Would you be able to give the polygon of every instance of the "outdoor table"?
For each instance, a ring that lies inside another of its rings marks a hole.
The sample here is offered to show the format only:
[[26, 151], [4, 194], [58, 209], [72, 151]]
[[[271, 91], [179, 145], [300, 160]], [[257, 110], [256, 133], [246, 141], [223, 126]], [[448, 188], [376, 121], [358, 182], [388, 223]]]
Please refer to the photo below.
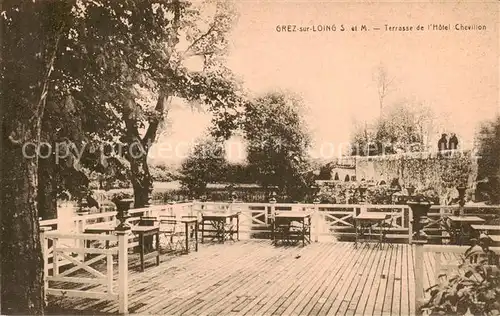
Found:
[[[85, 229], [84, 233], [95, 234], [112, 234], [115, 230], [115, 223], [113, 222], [106, 222], [104, 223], [92, 224], [91, 226], [87, 226]], [[87, 242], [87, 248], [90, 248], [90, 244], [91, 242], [89, 239]], [[106, 248], [109, 248], [109, 242], [107, 239], [106, 244], [105, 243]]]
[[[189, 253], [190, 245], [190, 239], [194, 238], [195, 242], [194, 246], [196, 253], [198, 250], [198, 222], [197, 218], [183, 218], [179, 219], [173, 216], [168, 218], [159, 218], [160, 223], [173, 224], [171, 225], [183, 224], [184, 226], [185, 239], [184, 241], [185, 251], [187, 255]], [[174, 234], [177, 232], [173, 229], [171, 233]]]
[[476, 224], [481, 224], [485, 222], [485, 220], [477, 216], [453, 216], [451, 215], [446, 217], [451, 223], [452, 232], [450, 232], [454, 238], [454, 242], [459, 245], [463, 245], [464, 240], [471, 237], [473, 230], [471, 225]]
[[[202, 225], [201, 232], [201, 242], [204, 243], [204, 237], [212, 237], [212, 240], [218, 239], [220, 242], [224, 243], [227, 235], [233, 242], [235, 233], [239, 241], [239, 216], [240, 212], [225, 212], [219, 213], [211, 212], [207, 212], [202, 214], [201, 225]], [[215, 235], [206, 234], [214, 231], [210, 230], [205, 230], [205, 223], [209, 222], [208, 223], [215, 229]], [[236, 219], [236, 225], [234, 225], [234, 219]]]
[[500, 233], [500, 225], [486, 225], [476, 224], [472, 224], [471, 227], [476, 230], [480, 232], [483, 232], [487, 234], [490, 232], [499, 231]]
[[[144, 261], [156, 257], [156, 265], [159, 265], [159, 226], [131, 226], [131, 232], [136, 235], [138, 235], [139, 240], [140, 260], [140, 265], [141, 271], [144, 271]], [[90, 226], [85, 229], [85, 233], [93, 233], [100, 234], [104, 233], [109, 234], [113, 233], [115, 230], [114, 221], [109, 223], [103, 223]], [[149, 236], [156, 236], [156, 243], [154, 251], [145, 254], [146, 245], [145, 238]], [[109, 248], [109, 243], [110, 242], [106, 241], [106, 248]], [[87, 247], [90, 247], [90, 241], [87, 241]]]
[[[358, 215], [354, 217], [355, 223], [355, 242], [354, 246], [357, 248], [358, 243], [367, 243], [373, 241], [372, 237], [379, 237], [374, 241], [378, 241], [377, 242], [375, 247], [382, 246], [383, 240], [383, 236], [382, 225], [384, 222], [390, 215], [382, 213], [372, 212], [363, 212]], [[378, 235], [374, 234], [372, 230], [374, 225], [376, 225], [377, 223], [380, 227]]]
[[[137, 234], [139, 238], [140, 256], [140, 262], [141, 272], [144, 271], [144, 261], [152, 258], [156, 258], [156, 265], [158, 266], [160, 261], [159, 252], [159, 226], [135, 226], [131, 228], [132, 234]], [[154, 251], [145, 254], [145, 237], [149, 236], [156, 236], [156, 246]]]
[[[276, 243], [276, 240], [279, 239], [286, 241], [294, 239], [294, 237], [299, 237], [299, 240], [302, 240], [302, 245], [305, 246], [306, 240], [309, 244], [311, 241], [311, 232], [310, 228], [311, 222], [311, 213], [307, 212], [297, 211], [284, 211], [275, 214], [274, 219], [272, 226], [272, 233], [273, 243]], [[300, 230], [292, 230], [292, 222], [297, 221], [302, 224]]]

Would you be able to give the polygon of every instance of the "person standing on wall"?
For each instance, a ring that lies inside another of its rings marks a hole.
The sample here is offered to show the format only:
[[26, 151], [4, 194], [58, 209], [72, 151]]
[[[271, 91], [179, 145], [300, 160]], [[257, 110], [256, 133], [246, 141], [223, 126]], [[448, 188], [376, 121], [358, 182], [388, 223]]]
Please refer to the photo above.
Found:
[[454, 150], [458, 149], [458, 139], [455, 133], [452, 133], [448, 143], [448, 149], [450, 150]]
[[443, 151], [448, 150], [448, 144], [447, 135], [443, 133], [441, 137], [438, 142], [438, 151]]

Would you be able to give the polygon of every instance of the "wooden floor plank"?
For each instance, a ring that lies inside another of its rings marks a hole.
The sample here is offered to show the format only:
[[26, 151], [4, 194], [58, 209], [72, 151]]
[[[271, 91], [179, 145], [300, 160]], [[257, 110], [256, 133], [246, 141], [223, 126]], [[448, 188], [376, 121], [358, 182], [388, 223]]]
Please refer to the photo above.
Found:
[[[173, 261], [179, 266], [185, 266], [189, 262], [193, 263], [197, 262], [200, 255], [203, 255], [199, 252], [195, 252], [187, 256], [172, 256], [168, 255], [161, 256], [161, 260], [162, 268], [149, 266], [144, 272], [140, 272], [136, 269], [129, 270], [129, 294], [130, 292], [129, 305], [133, 311], [134, 303], [143, 301], [144, 296], [149, 296], [153, 294], [157, 288], [154, 285], [161, 275], [169, 274], [170, 270], [169, 266], [165, 267], [165, 263]], [[97, 308], [101, 311], [106, 312], [115, 312], [118, 308], [117, 303], [110, 303], [106, 304], [102, 301], [91, 301], [78, 306], [83, 310], [92, 310]], [[216, 245], [210, 245], [204, 248], [203, 258], [212, 258], [217, 255], [217, 250]], [[133, 262], [129, 266], [135, 267], [138, 262], [138, 257], [134, 260], [128, 260]], [[115, 280], [117, 280], [117, 269], [115, 269]], [[79, 304], [77, 301], [75, 304]]]
[[402, 316], [406, 316], [410, 315], [409, 308], [409, 301], [408, 278], [408, 260], [407, 262], [409, 245], [403, 245], [402, 258], [402, 271], [401, 280], [402, 278], [401, 287], [401, 294], [400, 315]]
[[409, 301], [410, 315], [414, 315], [415, 313], [416, 306], [415, 297], [415, 272], [414, 274], [415, 262], [414, 254], [415, 252], [415, 246], [411, 245], [409, 248], [407, 259], [408, 265], [408, 281]]
[[354, 275], [353, 279], [343, 298], [338, 301], [339, 303], [337, 309], [335, 305], [330, 309], [329, 314], [334, 313], [337, 315], [345, 315], [350, 305], [355, 305], [354, 299], [355, 293], [361, 290], [366, 280], [371, 269], [373, 263], [383, 250], [377, 249], [372, 248], [365, 257], [362, 262], [358, 270]]
[[341, 277], [341, 282], [339, 286], [332, 291], [335, 293], [328, 298], [322, 308], [317, 315], [324, 315], [335, 314], [336, 311], [343, 299], [350, 286], [363, 263], [365, 259], [371, 252], [371, 248], [367, 247], [362, 247], [360, 255], [354, 263], [353, 265], [346, 267], [345, 271]]
[[336, 273], [329, 281], [326, 288], [316, 300], [315, 298], [315, 303], [312, 308], [307, 315], [318, 315], [322, 310], [325, 311], [329, 308], [324, 306], [328, 301], [334, 299], [335, 293], [335, 288], [341, 284], [342, 277], [347, 269], [353, 265], [354, 265], [359, 255], [362, 251], [359, 249], [355, 249], [353, 244], [351, 242], [351, 246], [353, 250], [353, 255], [347, 260], [341, 264], [340, 269]]
[[[383, 249], [361, 248], [355, 250], [351, 242], [325, 242], [313, 243], [304, 247], [275, 247], [267, 240], [249, 240], [222, 244], [200, 244], [200, 251], [180, 256], [162, 254], [160, 266], [149, 264], [144, 272], [133, 269], [137, 264], [137, 256], [130, 255], [129, 290], [130, 314], [185, 315], [238, 315], [284, 315], [288, 316], [307, 315], [406, 315], [414, 313], [414, 247], [404, 244], [395, 244], [392, 250], [385, 245]], [[119, 305], [111, 301], [74, 298], [63, 298], [56, 302], [58, 306], [68, 308], [85, 314], [116, 313]], [[427, 286], [434, 276], [433, 254], [429, 253], [424, 256], [424, 270]], [[456, 260], [456, 255], [450, 256], [446, 254], [442, 260]]]
[[188, 309], [182, 313], [186, 315], [197, 314], [209, 315], [218, 314], [220, 310], [225, 308], [228, 304], [233, 303], [239, 300], [239, 291], [250, 286], [254, 282], [255, 282], [259, 273], [263, 267], [274, 266], [279, 267], [280, 265], [276, 264], [286, 257], [290, 257], [292, 251], [282, 248], [278, 248], [272, 249], [272, 245], [269, 245], [270, 250], [268, 255], [262, 258], [264, 260], [258, 261], [248, 261], [239, 274], [233, 274], [228, 276], [229, 281], [225, 286], [224, 290], [211, 293], [204, 297], [204, 303], [198, 305], [194, 308]]
[[381, 310], [381, 315], [393, 315], [392, 310], [392, 306], [394, 295], [394, 288], [396, 280], [397, 266], [400, 265], [400, 261], [398, 262], [399, 245], [394, 245], [394, 249], [392, 249], [392, 258], [387, 277], [387, 283], [386, 287], [385, 296]]
[[[275, 301], [287, 286], [291, 284], [291, 280], [295, 280], [303, 274], [307, 267], [312, 267], [314, 262], [318, 259], [314, 256], [309, 256], [302, 260], [298, 260], [295, 265], [291, 266], [286, 273], [283, 278], [276, 281], [270, 284], [268, 290], [260, 295], [260, 296], [241, 311], [241, 315], [260, 315], [259, 310], [270, 308], [269, 304], [275, 303]], [[322, 253], [327, 250], [324, 248], [320, 248]]]
[[350, 316], [354, 315], [358, 315], [363, 313], [367, 301], [373, 284], [377, 274], [377, 270], [380, 263], [385, 256], [385, 252], [379, 251], [374, 259], [369, 269], [369, 272], [363, 285], [355, 294], [345, 314]]
[[[203, 282], [210, 278], [215, 276], [219, 271], [225, 270], [225, 265], [220, 263], [221, 250], [227, 249], [232, 246], [231, 253], [225, 257], [230, 263], [239, 257], [243, 260], [250, 257], [247, 252], [251, 250], [255, 245], [244, 242], [240, 244], [235, 243], [226, 245], [214, 244], [210, 246], [211, 257], [205, 259], [204, 253], [193, 253], [193, 259], [199, 258], [196, 260], [176, 261], [169, 264], [166, 269], [159, 269], [155, 268], [145, 271], [148, 275], [149, 285], [156, 297], [149, 301], [147, 305], [136, 308], [134, 312], [145, 312], [150, 308], [156, 307], [161, 304], [168, 304], [170, 299], [177, 301], [181, 300], [193, 294], [198, 286], [199, 281], [203, 287]], [[200, 267], [201, 264], [209, 265], [215, 268], [209, 271]], [[131, 308], [136, 307], [132, 304], [141, 305], [141, 300], [135, 300], [131, 302]], [[137, 284], [131, 288], [134, 292], [138, 292]]]
[[[295, 264], [291, 259], [286, 262], [276, 263], [275, 268], [270, 270], [265, 270], [265, 273], [262, 273], [257, 281], [257, 282], [243, 293], [244, 299], [241, 300], [230, 309], [230, 314], [234, 314], [238, 315], [249, 309], [249, 307], [257, 304], [260, 299], [265, 295], [266, 291], [266, 287], [262, 286], [262, 284], [275, 284], [280, 278], [284, 277], [285, 273]], [[301, 258], [303, 254], [307, 257], [311, 257], [317, 249], [324, 249], [322, 248], [315, 248], [321, 246], [317, 244], [313, 247], [309, 247], [305, 249], [301, 252]], [[227, 307], [224, 312], [228, 312]], [[294, 258], [298, 258], [295, 255]]]
[[[222, 309], [220, 314], [224, 315], [233, 314], [238, 314], [252, 301], [256, 300], [259, 295], [264, 291], [265, 287], [262, 286], [263, 284], [272, 283], [280, 279], [289, 267], [295, 263], [291, 260], [284, 261], [285, 256], [278, 261], [273, 263], [273, 265], [268, 269], [260, 269], [259, 273], [248, 286], [242, 287], [241, 290], [236, 293], [239, 297], [233, 304], [228, 304]], [[300, 255], [293, 253], [295, 259]], [[285, 255], [290, 258], [290, 251]], [[309, 253], [301, 252], [301, 254], [309, 255]]]
[[[141, 273], [134, 273], [129, 276], [130, 291], [132, 293], [129, 303], [132, 310], [136, 311], [144, 301], [154, 301], [154, 297], [162, 297], [158, 294], [168, 295], [172, 295], [174, 291], [164, 287], [164, 281], [166, 276], [170, 276], [172, 280], [168, 283], [171, 288], [183, 280], [187, 283], [197, 275], [193, 271], [201, 257], [207, 262], [214, 260], [218, 257], [217, 245], [211, 245], [207, 247], [205, 245], [197, 252], [191, 253], [188, 255], [177, 257], [173, 264], [170, 260], [163, 263], [161, 268], [150, 268]], [[243, 249], [245, 246], [250, 247], [252, 246], [243, 244], [239, 246]]]
[[394, 247], [387, 248], [388, 253], [388, 257], [382, 273], [381, 279], [375, 300], [374, 308], [373, 313], [375, 315], [382, 315], [384, 311], [383, 310], [384, 304], [386, 297], [386, 293], [389, 286], [389, 282], [391, 278], [391, 274], [393, 273], [394, 259], [394, 251], [395, 253]]
[[[216, 261], [209, 263], [200, 262], [200, 267], [197, 267], [207, 275], [201, 278], [192, 280], [192, 282], [181, 285], [181, 289], [189, 289], [190, 291], [181, 304], [173, 305], [165, 300], [153, 307], [155, 308], [144, 310], [149, 313], [172, 314], [180, 314], [185, 310], [204, 302], [204, 295], [213, 291], [217, 291], [219, 288], [227, 278], [228, 273], [236, 274], [243, 271], [245, 267], [244, 264], [252, 261], [252, 259], [257, 260], [263, 259], [260, 257], [254, 256], [252, 252], [250, 251], [242, 255], [240, 254], [230, 254], [224, 253], [225, 258], [227, 256], [231, 258], [229, 262], [225, 261], [221, 262]], [[262, 253], [265, 256], [273, 251], [267, 247], [263, 247]], [[228, 266], [233, 267], [233, 270], [228, 271]]]
[[398, 245], [398, 248], [396, 264], [396, 270], [394, 280], [393, 293], [391, 311], [391, 315], [401, 315], [401, 296], [402, 278], [403, 255], [403, 251], [404, 245]]
[[388, 267], [391, 257], [391, 248], [385, 247], [385, 254], [383, 262], [380, 266], [377, 275], [375, 275], [375, 281], [369, 295], [365, 309], [364, 313], [370, 315], [375, 315], [375, 309], [378, 297], [379, 299], [383, 290], [383, 285], [386, 280], [386, 271]]
[[314, 265], [310, 267], [314, 271], [304, 271], [303, 277], [295, 280], [295, 284], [289, 287], [287, 291], [280, 295], [279, 298], [272, 306], [269, 310], [261, 310], [262, 313], [266, 314], [270, 313], [272, 315], [287, 315], [289, 314], [284, 312], [289, 308], [293, 310], [294, 306], [300, 302], [301, 298], [304, 298], [318, 280], [324, 276], [325, 271], [331, 270], [331, 256], [334, 254], [340, 255], [342, 248], [332, 247], [324, 253], [317, 257], [317, 260]]
[[[319, 293], [323, 288], [326, 289], [327, 282], [331, 276], [336, 274], [342, 264], [343, 260], [350, 256], [353, 250], [352, 246], [346, 243], [342, 243], [342, 248], [335, 252], [329, 255], [329, 260], [328, 269], [324, 270], [322, 274], [318, 276], [314, 282], [311, 282], [310, 287], [301, 293], [299, 293], [292, 303], [287, 306], [283, 311], [282, 315], [300, 315], [309, 304], [312, 307], [315, 301], [313, 297], [319, 297]], [[303, 312], [307, 314], [307, 311]]]
[[320, 286], [313, 297], [311, 297], [301, 311], [298, 307], [293, 311], [291, 315], [317, 315], [318, 312], [324, 304], [335, 286], [340, 280], [340, 276], [343, 272], [346, 266], [355, 260], [358, 251], [354, 248], [352, 243], [342, 243], [347, 245], [347, 253], [340, 258], [336, 257], [335, 264], [336, 262], [335, 269], [328, 275], [327, 275], [324, 281]]

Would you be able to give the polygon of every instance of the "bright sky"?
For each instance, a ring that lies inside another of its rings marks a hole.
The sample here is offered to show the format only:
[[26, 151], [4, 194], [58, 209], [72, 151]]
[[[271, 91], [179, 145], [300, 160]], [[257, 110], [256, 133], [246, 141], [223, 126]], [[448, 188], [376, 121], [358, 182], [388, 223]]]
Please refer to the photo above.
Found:
[[[348, 141], [355, 120], [359, 122], [369, 121], [379, 115], [378, 96], [373, 76], [378, 66], [383, 64], [394, 81], [394, 91], [386, 98], [387, 105], [404, 98], [416, 100], [431, 107], [441, 118], [439, 132], [456, 132], [464, 142], [471, 140], [478, 122], [491, 117], [498, 111], [499, 47], [498, 43], [499, 7], [497, 3], [417, 3], [389, 2], [373, 4], [324, 1], [277, 1], [252, 0], [237, 2], [241, 16], [231, 38], [232, 42], [228, 66], [245, 81], [246, 88], [258, 93], [275, 88], [290, 89], [302, 95], [310, 111], [307, 118], [317, 150], [326, 142], [335, 144]], [[172, 125], [168, 137], [162, 137], [161, 142], [192, 141], [205, 130], [210, 120], [206, 115], [178, 109], [171, 113]], [[299, 26], [336, 25], [337, 32], [278, 32], [275, 27], [288, 24]], [[385, 31], [385, 25], [398, 26], [427, 26], [431, 24], [450, 24], [452, 31], [415, 31], [407, 32]], [[467, 25], [484, 25], [487, 30], [454, 31], [456, 23]], [[341, 25], [348, 26], [365, 24], [370, 30], [365, 32], [339, 31]]]

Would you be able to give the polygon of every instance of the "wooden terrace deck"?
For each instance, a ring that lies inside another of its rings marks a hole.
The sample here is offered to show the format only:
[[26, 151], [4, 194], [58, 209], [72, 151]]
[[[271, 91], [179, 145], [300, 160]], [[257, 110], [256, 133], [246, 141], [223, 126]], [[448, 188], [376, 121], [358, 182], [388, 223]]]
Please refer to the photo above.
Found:
[[[354, 244], [349, 242], [319, 242], [302, 247], [298, 246], [278, 247], [271, 245], [270, 240], [246, 240], [222, 244], [201, 244], [199, 251], [180, 256], [162, 255], [160, 266], [154, 266], [154, 262], [150, 263], [142, 273], [130, 266], [129, 273], [129, 314], [152, 315], [363, 315], [411, 315], [414, 310], [414, 250], [411, 245], [404, 244], [384, 245], [383, 249], [363, 247], [354, 248]], [[66, 314], [98, 314], [117, 313], [118, 303], [93, 299], [69, 298], [54, 298], [51, 309]], [[426, 253], [424, 287], [428, 288], [429, 280], [434, 280], [434, 269], [430, 255]]]

